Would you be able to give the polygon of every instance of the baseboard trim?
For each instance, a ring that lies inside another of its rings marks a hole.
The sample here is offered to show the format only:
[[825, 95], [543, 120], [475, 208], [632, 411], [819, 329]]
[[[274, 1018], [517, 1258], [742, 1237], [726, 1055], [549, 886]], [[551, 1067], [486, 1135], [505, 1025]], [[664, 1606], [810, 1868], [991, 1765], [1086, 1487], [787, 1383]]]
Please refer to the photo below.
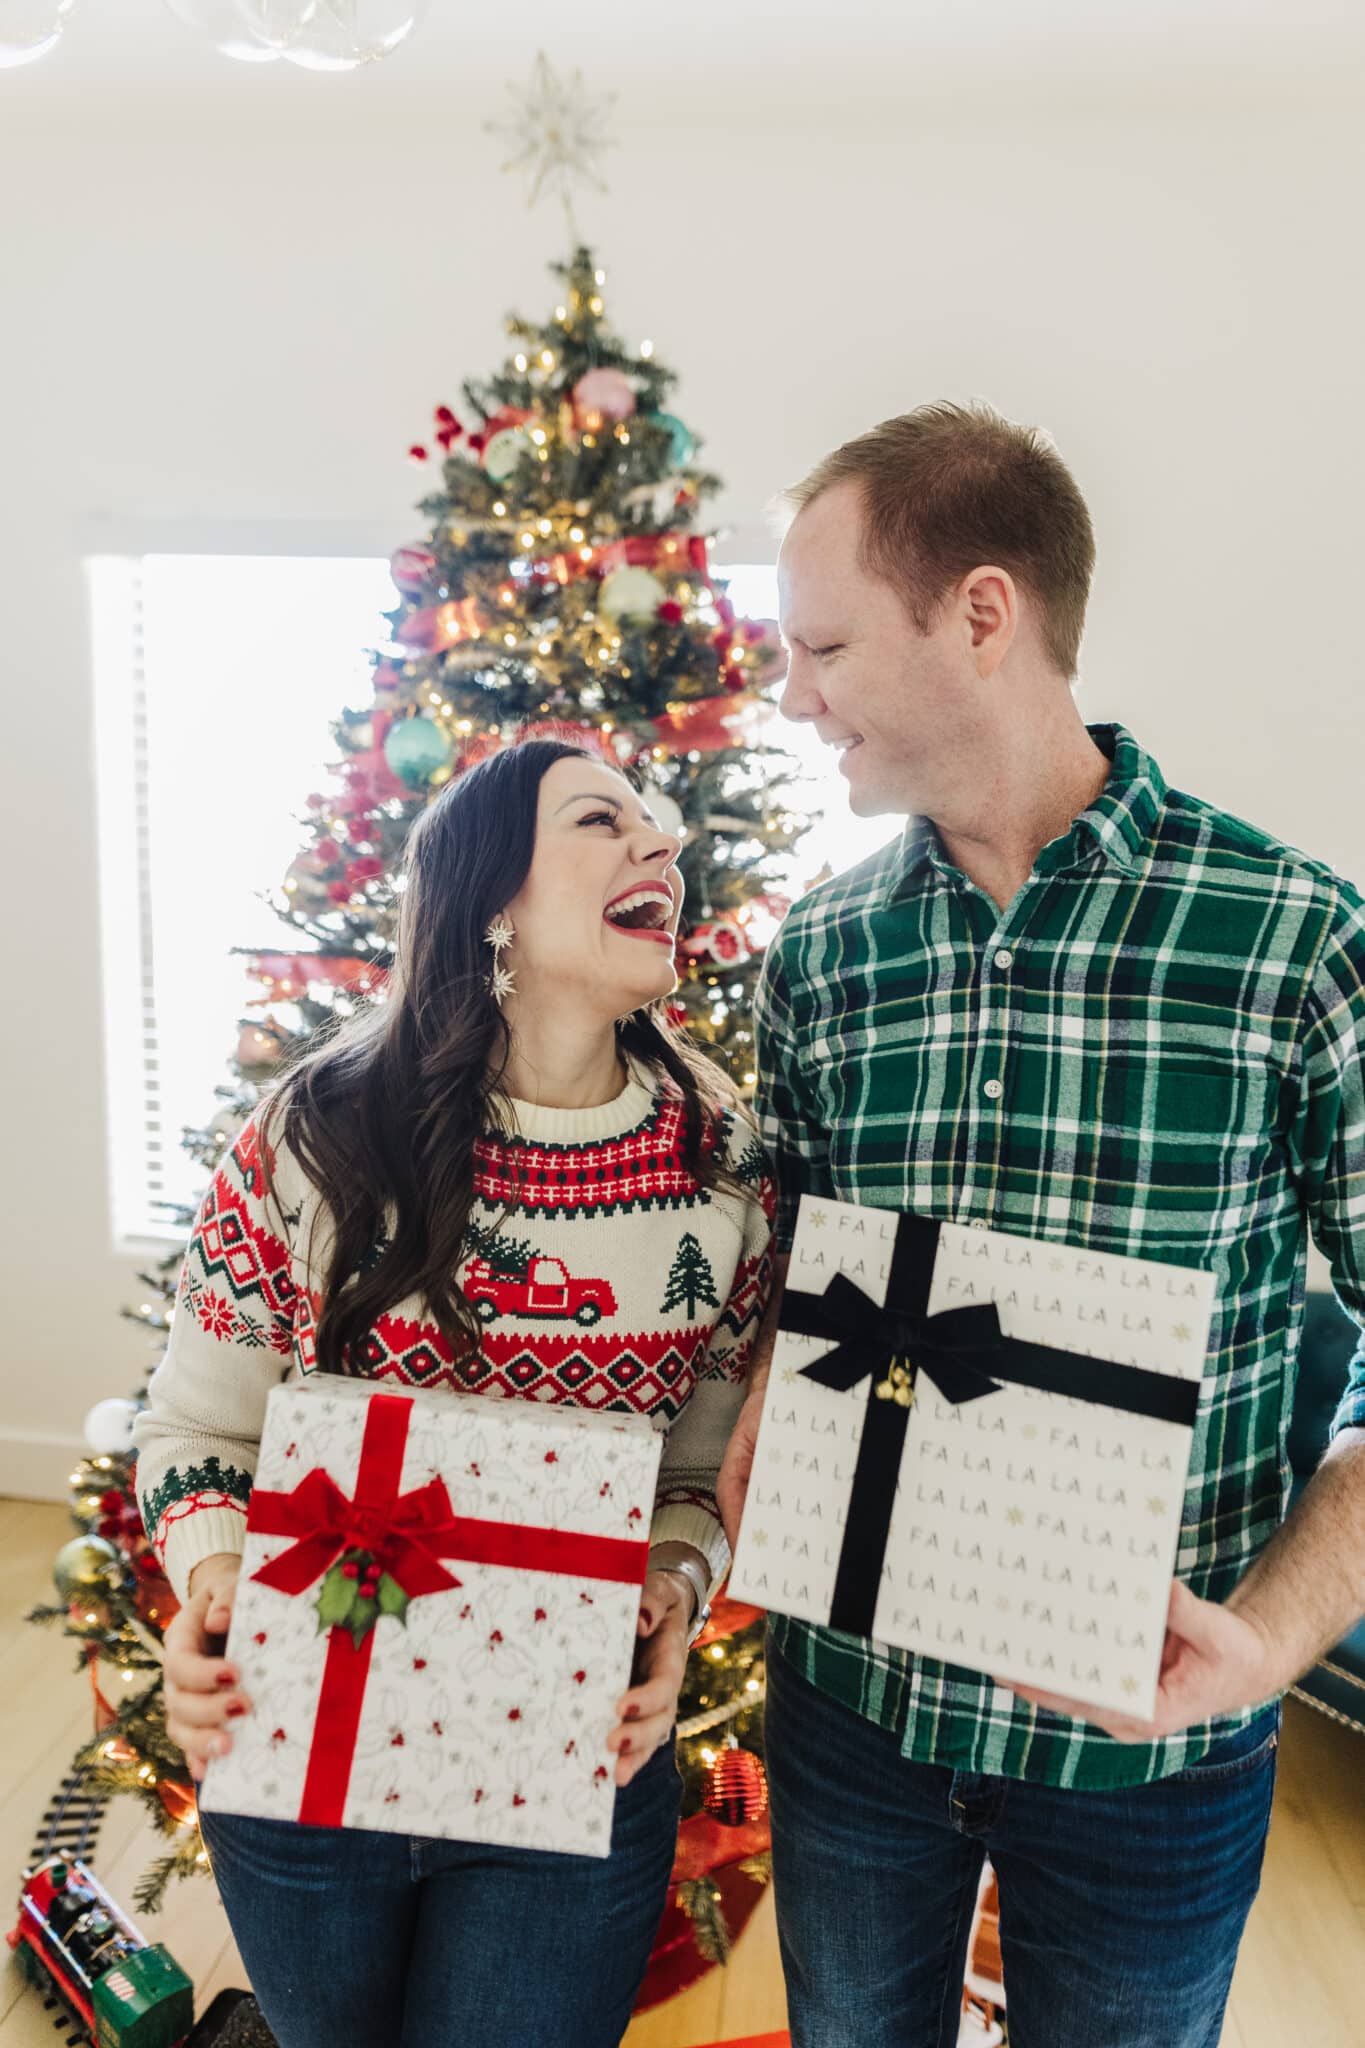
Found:
[[70, 1497], [70, 1474], [88, 1451], [82, 1439], [75, 1436], [65, 1437], [14, 1429], [0, 1430], [0, 1495], [17, 1499], [66, 1503]]

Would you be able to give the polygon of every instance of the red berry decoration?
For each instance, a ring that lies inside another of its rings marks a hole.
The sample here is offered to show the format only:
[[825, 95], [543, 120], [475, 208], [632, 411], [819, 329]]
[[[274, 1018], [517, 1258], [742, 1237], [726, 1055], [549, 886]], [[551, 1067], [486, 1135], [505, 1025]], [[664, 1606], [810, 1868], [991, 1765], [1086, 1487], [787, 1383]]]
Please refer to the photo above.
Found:
[[428, 450], [422, 444], [413, 444], [408, 451], [409, 460], [417, 464], [425, 464], [429, 459]]
[[672, 624], [681, 623], [685, 615], [683, 605], [676, 600], [669, 599], [662, 602], [657, 608], [657, 617], [662, 622]]
[[709, 1771], [703, 1794], [705, 1810], [725, 1826], [739, 1827], [760, 1818], [768, 1808], [768, 1788], [764, 1767], [757, 1756], [732, 1744], [723, 1751]]

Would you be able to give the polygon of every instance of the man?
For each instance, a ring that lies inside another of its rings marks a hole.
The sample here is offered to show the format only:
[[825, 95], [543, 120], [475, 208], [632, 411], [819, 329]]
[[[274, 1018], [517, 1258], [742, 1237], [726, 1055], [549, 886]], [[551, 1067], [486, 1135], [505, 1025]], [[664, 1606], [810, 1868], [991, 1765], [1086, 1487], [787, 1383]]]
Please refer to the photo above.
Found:
[[[767, 1736], [779, 1929], [795, 2048], [932, 2048], [955, 2042], [963, 1962], [983, 1854], [996, 1868], [1012, 2048], [1215, 2048], [1244, 1921], [1260, 1879], [1283, 1691], [1365, 1612], [1365, 1342], [1357, 1354], [1326, 1458], [1286, 1523], [1284, 1458], [1310, 1228], [1348, 1312], [1365, 1323], [1365, 904], [1319, 863], [1176, 789], [1123, 726], [1085, 726], [1071, 693], [1094, 555], [1090, 521], [1076, 484], [1046, 438], [984, 409], [934, 405], [885, 423], [829, 456], [797, 490], [779, 564], [781, 626], [792, 656], [781, 708], [833, 746], [857, 814], [909, 813], [898, 839], [798, 901], [766, 957], [755, 1006], [760, 1115], [781, 1185], [777, 1249], [787, 1254], [802, 1191], [1214, 1270], [1216, 1309], [1194, 1437], [1156, 1715], [1149, 1725], [777, 1614], [769, 1622]], [[747, 1484], [775, 1314], [717, 1488], [733, 1542]]]

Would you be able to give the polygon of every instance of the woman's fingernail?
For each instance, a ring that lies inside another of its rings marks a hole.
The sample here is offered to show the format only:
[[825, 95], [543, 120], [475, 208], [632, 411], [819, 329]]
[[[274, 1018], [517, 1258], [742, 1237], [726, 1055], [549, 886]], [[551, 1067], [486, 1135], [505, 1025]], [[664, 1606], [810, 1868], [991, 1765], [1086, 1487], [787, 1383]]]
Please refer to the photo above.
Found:
[[228, 1717], [233, 1718], [244, 1715], [247, 1710], [246, 1705], [239, 1701], [234, 1701], [227, 1706], [226, 1711]]
[[623, 1756], [631, 1752], [632, 1745], [629, 1738], [624, 1738], [620, 1745], [620, 1754]]
[[626, 1720], [633, 1720], [639, 1718], [640, 1710], [638, 1705], [631, 1705], [627, 1709], [623, 1717]]
[[218, 1686], [223, 1687], [234, 1685], [237, 1681], [237, 1674], [229, 1671], [223, 1671], [218, 1674], [215, 1681]]

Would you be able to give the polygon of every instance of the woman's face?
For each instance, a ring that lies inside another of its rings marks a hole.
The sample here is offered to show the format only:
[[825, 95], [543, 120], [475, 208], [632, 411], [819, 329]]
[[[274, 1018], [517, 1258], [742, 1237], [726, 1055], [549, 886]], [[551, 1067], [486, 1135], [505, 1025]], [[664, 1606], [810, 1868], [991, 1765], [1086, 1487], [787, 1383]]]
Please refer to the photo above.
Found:
[[682, 841], [656, 824], [646, 802], [623, 777], [604, 764], [568, 756], [554, 763], [541, 780], [532, 866], [522, 888], [504, 908], [516, 934], [500, 961], [515, 974], [515, 991], [503, 1006], [508, 1017], [532, 1007], [551, 1016], [565, 1005], [613, 1021], [672, 991], [677, 982], [673, 954], [685, 885], [676, 867]]

